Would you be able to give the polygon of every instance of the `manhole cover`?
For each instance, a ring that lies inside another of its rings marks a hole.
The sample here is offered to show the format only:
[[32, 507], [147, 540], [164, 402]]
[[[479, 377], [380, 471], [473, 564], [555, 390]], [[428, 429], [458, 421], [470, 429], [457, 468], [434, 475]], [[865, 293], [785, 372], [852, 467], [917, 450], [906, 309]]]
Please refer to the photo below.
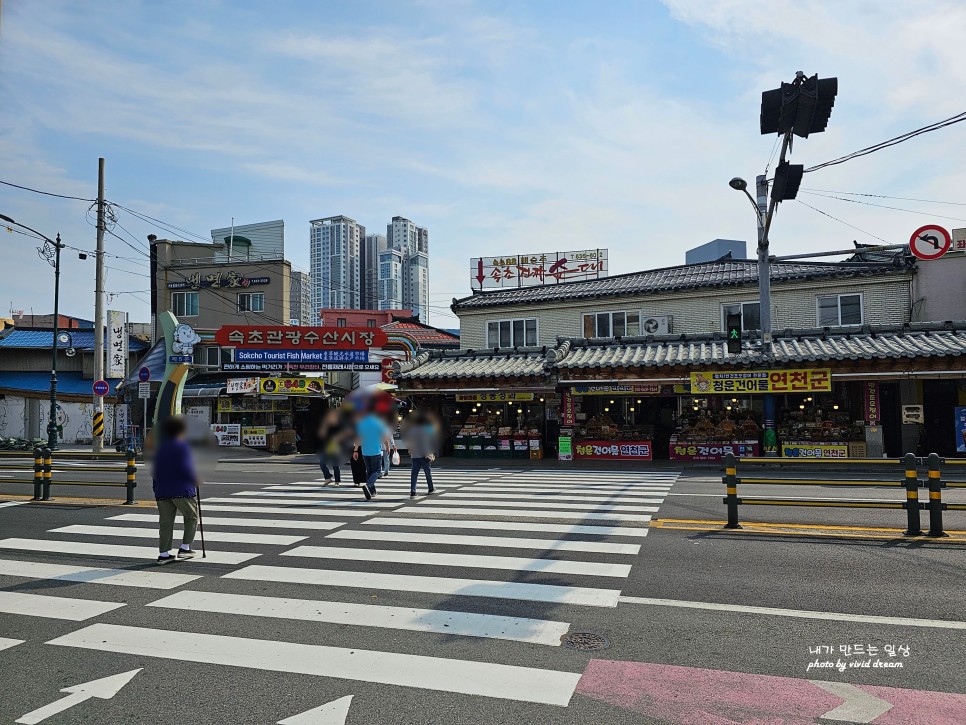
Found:
[[573, 632], [561, 637], [562, 644], [569, 649], [583, 651], [597, 651], [609, 648], [609, 640], [605, 635], [593, 632]]

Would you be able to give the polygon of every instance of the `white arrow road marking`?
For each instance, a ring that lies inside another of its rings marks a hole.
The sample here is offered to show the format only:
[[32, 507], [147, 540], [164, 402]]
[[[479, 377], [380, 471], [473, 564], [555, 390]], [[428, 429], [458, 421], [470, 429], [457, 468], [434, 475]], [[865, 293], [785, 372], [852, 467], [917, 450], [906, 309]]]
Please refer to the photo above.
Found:
[[338, 699], [303, 713], [278, 721], [278, 725], [344, 725], [347, 717], [353, 696], [349, 695]]
[[130, 671], [61, 689], [61, 692], [69, 693], [67, 696], [45, 706], [24, 715], [14, 722], [23, 725], [33, 725], [85, 701], [93, 697], [104, 699], [112, 699], [143, 667]]
[[846, 683], [826, 681], [810, 680], [811, 683], [824, 690], [841, 698], [846, 702], [820, 716], [820, 719], [843, 721], [854, 723], [870, 723], [883, 714], [892, 709], [893, 705], [854, 686]]

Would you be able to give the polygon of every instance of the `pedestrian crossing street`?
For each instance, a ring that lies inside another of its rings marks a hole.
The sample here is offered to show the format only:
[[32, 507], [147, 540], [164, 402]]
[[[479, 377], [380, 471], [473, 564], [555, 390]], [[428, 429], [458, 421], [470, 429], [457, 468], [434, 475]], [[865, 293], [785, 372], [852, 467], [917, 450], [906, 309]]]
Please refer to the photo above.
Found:
[[[60, 525], [35, 538], [0, 538], [0, 612], [69, 620], [88, 624], [50, 641], [50, 645], [280, 672], [288, 672], [564, 706], [574, 692], [580, 673], [522, 666], [522, 646], [558, 647], [582, 607], [616, 607], [623, 583], [637, 563], [650, 523], [679, 474], [672, 472], [521, 471], [509, 469], [433, 470], [436, 494], [409, 499], [408, 471], [398, 469], [378, 483], [376, 499], [367, 503], [356, 486], [324, 487], [320, 478], [290, 483], [238, 484], [248, 488], [228, 495], [217, 489], [201, 501], [208, 556], [164, 567], [156, 567], [157, 514], [111, 512], [99, 525]], [[7, 577], [166, 591], [146, 607], [190, 611], [197, 628], [179, 632], [90, 621], [129, 604], [11, 591]], [[477, 661], [393, 651], [392, 629], [427, 636], [424, 652], [442, 651], [434, 637], [464, 637], [503, 642], [502, 654]], [[273, 641], [246, 637], [246, 621], [252, 617], [299, 622], [298, 641]], [[62, 554], [65, 560], [104, 561], [105, 567], [19, 560], [17, 554]], [[383, 630], [379, 651], [350, 646], [359, 628]], [[237, 622], [235, 636], [209, 634], [203, 628], [206, 614]], [[342, 626], [339, 642], [322, 642], [312, 635], [319, 623]], [[279, 597], [250, 594], [269, 582], [300, 595]], [[361, 590], [378, 593], [378, 604], [350, 601]], [[540, 616], [506, 616], [507, 602]], [[217, 577], [222, 591], [204, 591], [200, 584]]]

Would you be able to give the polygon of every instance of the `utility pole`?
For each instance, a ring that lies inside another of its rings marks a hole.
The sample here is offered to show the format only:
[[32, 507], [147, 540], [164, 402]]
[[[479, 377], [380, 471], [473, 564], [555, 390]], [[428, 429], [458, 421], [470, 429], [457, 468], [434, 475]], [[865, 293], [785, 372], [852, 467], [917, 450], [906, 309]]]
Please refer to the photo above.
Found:
[[55, 275], [54, 306], [52, 334], [50, 394], [50, 408], [47, 428], [48, 440], [48, 448], [52, 451], [57, 450], [58, 446], [57, 403], [57, 355], [59, 324], [59, 295], [60, 261], [61, 250], [63, 246], [59, 232], [54, 245], [55, 251], [54, 269]]
[[[98, 170], [97, 220], [95, 290], [95, 329], [94, 372], [95, 380], [103, 380], [105, 373], [105, 352], [104, 329], [106, 325], [106, 315], [104, 305], [104, 244], [105, 222], [105, 159], [99, 157]], [[103, 420], [104, 408], [103, 396], [93, 395], [95, 416]], [[93, 453], [101, 453], [103, 449], [103, 427], [102, 434], [92, 436]]]

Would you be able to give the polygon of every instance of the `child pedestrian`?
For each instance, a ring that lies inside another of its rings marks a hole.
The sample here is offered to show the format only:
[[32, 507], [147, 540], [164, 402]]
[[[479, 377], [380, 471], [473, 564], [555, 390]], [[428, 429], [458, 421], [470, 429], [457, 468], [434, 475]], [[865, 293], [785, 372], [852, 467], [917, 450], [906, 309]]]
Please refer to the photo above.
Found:
[[[161, 423], [161, 441], [156, 449], [154, 460], [153, 488], [159, 513], [160, 535], [158, 564], [162, 565], [181, 560], [193, 558], [197, 553], [191, 548], [199, 518], [199, 505], [197, 499], [200, 481], [194, 469], [190, 448], [184, 440], [187, 428], [184, 419], [178, 416], [171, 416]], [[175, 556], [171, 554], [175, 516], [180, 510], [183, 520], [183, 540]]]

